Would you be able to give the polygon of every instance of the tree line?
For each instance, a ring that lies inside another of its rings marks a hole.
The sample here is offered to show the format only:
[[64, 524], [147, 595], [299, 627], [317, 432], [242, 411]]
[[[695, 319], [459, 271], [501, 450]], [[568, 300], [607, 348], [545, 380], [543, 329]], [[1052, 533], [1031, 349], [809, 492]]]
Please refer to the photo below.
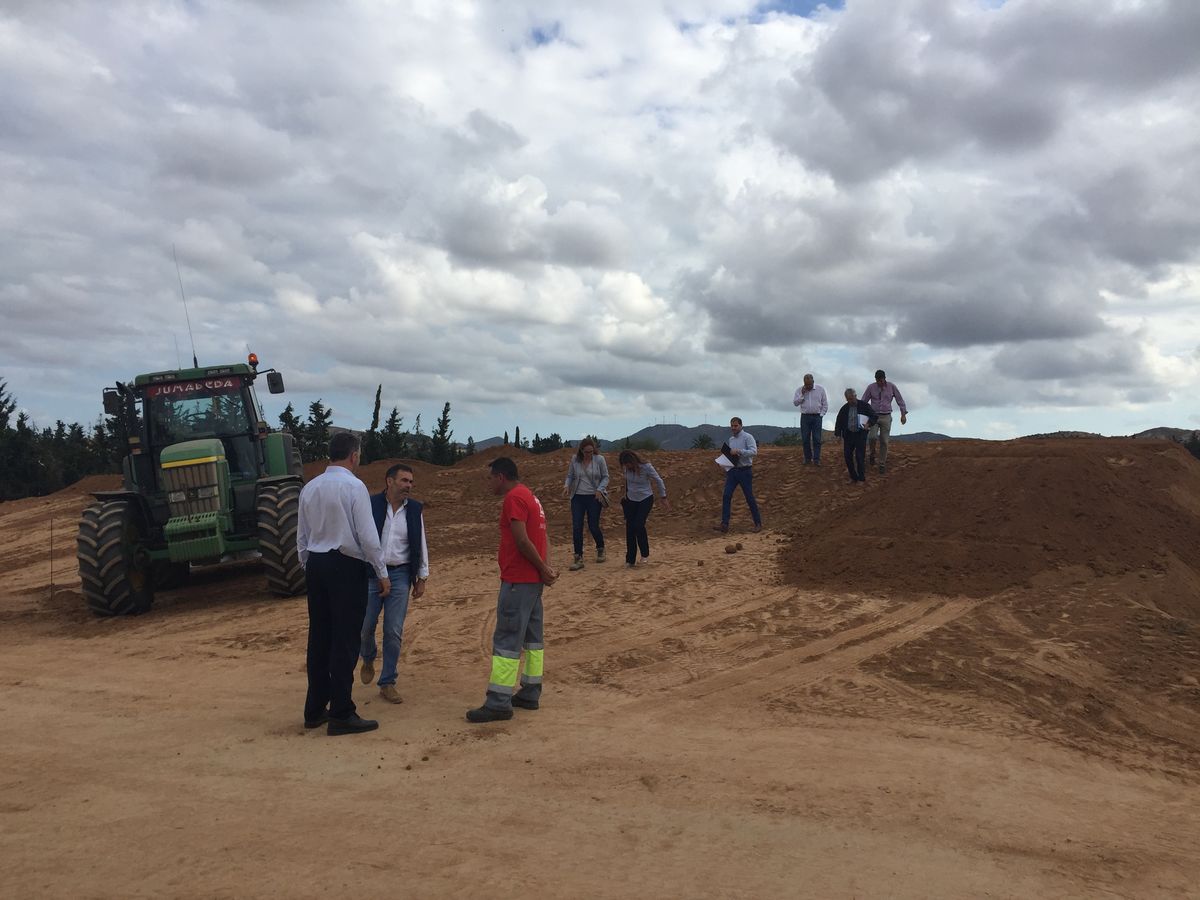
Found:
[[[57, 420], [53, 427], [38, 427], [18, 405], [6, 382], [0, 379], [0, 501], [53, 493], [91, 474], [118, 474], [129, 445], [123, 418], [103, 414], [91, 426]], [[382, 385], [378, 385], [370, 428], [362, 435], [364, 461], [391, 458], [406, 458], [447, 466], [475, 452], [475, 440], [469, 436], [465, 444], [456, 443], [451, 425], [451, 404], [446, 401], [431, 433], [425, 433], [418, 413], [410, 429], [404, 428], [404, 419], [395, 406], [381, 423]], [[279, 416], [279, 427], [293, 435], [305, 463], [327, 458], [328, 443], [333, 431], [333, 411], [319, 399], [309, 403], [306, 417], [302, 419], [290, 402]], [[547, 453], [568, 446], [557, 433], [522, 440], [519, 425], [515, 430], [515, 445], [535, 453]], [[505, 444], [510, 444], [506, 431]]]
[[127, 436], [121, 423], [109, 416], [90, 426], [56, 420], [53, 427], [38, 428], [24, 411], [17, 411], [17, 402], [4, 381], [0, 381], [0, 501], [54, 493], [88, 475], [119, 472], [121, 460], [127, 446]]
[[[57, 420], [53, 427], [38, 428], [24, 411], [17, 411], [17, 400], [0, 379], [0, 501], [54, 493], [88, 475], [119, 473], [129, 440], [121, 418], [105, 415], [89, 426]], [[463, 444], [454, 443], [451, 425], [451, 405], [447, 400], [431, 433], [425, 434], [419, 413], [408, 430], [396, 406], [381, 423], [382, 384], [377, 388], [370, 428], [363, 435], [363, 457], [366, 462], [390, 458], [406, 458], [447, 466], [476, 452], [473, 436]], [[309, 404], [306, 418], [301, 419], [290, 402], [279, 416], [280, 427], [294, 435], [304, 462], [317, 461], [327, 458], [327, 446], [333, 430], [333, 412], [319, 398]], [[556, 433], [523, 439], [518, 425], [511, 439], [505, 430], [503, 445], [518, 447], [536, 454], [553, 452], [573, 445]], [[635, 441], [626, 437], [620, 448], [653, 451], [661, 448], [652, 440]], [[1192, 455], [1200, 459], [1200, 431], [1179, 440]], [[782, 432], [774, 444], [788, 446], [799, 444], [799, 432]], [[712, 450], [715, 442], [703, 433], [693, 440], [691, 449]]]

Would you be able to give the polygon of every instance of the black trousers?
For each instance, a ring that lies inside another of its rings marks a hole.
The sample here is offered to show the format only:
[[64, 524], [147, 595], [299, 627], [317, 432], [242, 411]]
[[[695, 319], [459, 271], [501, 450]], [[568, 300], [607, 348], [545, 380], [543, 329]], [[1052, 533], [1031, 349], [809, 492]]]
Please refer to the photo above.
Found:
[[654, 497], [652, 495], [640, 501], [630, 501], [627, 496], [622, 498], [621, 503], [626, 525], [626, 562], [630, 564], [636, 564], [638, 550], [643, 558], [649, 557], [649, 545], [646, 524], [654, 503]]
[[868, 433], [866, 429], [860, 429], [856, 431], [845, 430], [842, 435], [845, 461], [850, 478], [856, 481], [865, 481], [865, 454]]
[[340, 719], [355, 715], [356, 707], [352, 699], [352, 683], [360, 647], [360, 635], [366, 611], [368, 587], [368, 569], [362, 561], [331, 551], [309, 554], [305, 571], [308, 597], [309, 629], [307, 649], [307, 669], [308, 687], [304, 713], [307, 721], [319, 719], [328, 705], [329, 717]]

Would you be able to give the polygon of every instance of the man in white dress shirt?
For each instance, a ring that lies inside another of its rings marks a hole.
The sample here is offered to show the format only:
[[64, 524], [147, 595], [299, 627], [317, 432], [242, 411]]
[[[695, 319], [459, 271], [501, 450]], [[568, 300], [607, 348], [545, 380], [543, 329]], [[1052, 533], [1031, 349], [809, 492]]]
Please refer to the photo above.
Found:
[[794, 394], [794, 406], [799, 407], [801, 411], [801, 436], [805, 465], [820, 465], [820, 458], [823, 434], [823, 416], [828, 412], [828, 402], [826, 392], [822, 385], [815, 384], [813, 374], [804, 374], [803, 383]]
[[296, 540], [300, 559], [305, 568], [309, 618], [307, 661], [308, 690], [304, 710], [305, 728], [315, 728], [328, 721], [328, 735], [352, 734], [376, 729], [379, 723], [358, 717], [352, 697], [353, 678], [367, 602], [367, 582], [370, 569], [377, 575], [381, 592], [390, 592], [388, 574], [371, 513], [370, 497], [365, 485], [353, 474], [360, 458], [360, 440], [348, 431], [336, 434], [329, 443], [329, 464], [324, 473], [303, 486], [299, 502]]
[[385, 490], [371, 497], [372, 514], [378, 532], [391, 587], [387, 594], [379, 590], [372, 576], [369, 583], [368, 604], [361, 635], [361, 655], [363, 660], [360, 675], [363, 685], [374, 681], [377, 650], [375, 633], [381, 610], [383, 614], [383, 657], [379, 685], [382, 698], [397, 705], [403, 701], [395, 686], [404, 625], [411, 591], [412, 599], [418, 599], [423, 595], [429, 574], [427, 545], [421, 503], [410, 496], [416, 479], [410, 466], [396, 462], [385, 472]]

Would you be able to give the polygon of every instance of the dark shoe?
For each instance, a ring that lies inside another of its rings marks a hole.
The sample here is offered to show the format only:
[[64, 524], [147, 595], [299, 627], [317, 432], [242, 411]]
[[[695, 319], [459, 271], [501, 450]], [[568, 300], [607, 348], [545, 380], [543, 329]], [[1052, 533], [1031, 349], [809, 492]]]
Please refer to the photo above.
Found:
[[875, 454], [871, 453], [868, 459], [868, 464], [872, 466], [876, 464], [876, 459]]
[[605, 548], [601, 547], [597, 549], [596, 563], [602, 563], [606, 561], [606, 557]]
[[813, 461], [813, 465], [819, 467], [820, 463], [819, 459]]
[[627, 568], [634, 568], [636, 567], [636, 563], [627, 561], [625, 564]]
[[329, 717], [327, 712], [321, 714], [321, 716], [316, 719], [305, 719], [304, 726], [307, 729], [314, 729], [321, 726], [329, 721]]
[[757, 533], [761, 532], [763, 527], [761, 523], [753, 525], [753, 533]]
[[878, 471], [880, 475], [885, 474], [886, 469], [885, 465], [881, 464], [880, 466], [879, 464]]
[[489, 708], [484, 705], [479, 708], [468, 710], [466, 714], [466, 720], [471, 723], [486, 723], [496, 721], [510, 720], [513, 716], [512, 710], [501, 710]]
[[525, 699], [515, 695], [512, 700], [512, 704], [514, 707], [529, 710], [537, 710], [539, 707], [539, 701]]
[[364, 719], [355, 714], [347, 718], [341, 719], [329, 718], [328, 723], [327, 735], [334, 735], [355, 734], [374, 730], [378, 728], [378, 721]]
[[372, 683], [375, 677], [374, 661], [364, 659], [361, 666], [360, 675], [361, 683], [365, 685]]
[[721, 524], [713, 526], [713, 530], [723, 533], [728, 533], [728, 523], [721, 523]]

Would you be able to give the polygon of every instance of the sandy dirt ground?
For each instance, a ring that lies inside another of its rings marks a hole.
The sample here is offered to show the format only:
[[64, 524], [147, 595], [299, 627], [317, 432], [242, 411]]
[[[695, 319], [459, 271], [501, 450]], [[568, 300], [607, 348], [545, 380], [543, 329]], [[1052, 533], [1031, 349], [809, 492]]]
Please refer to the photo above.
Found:
[[[546, 687], [542, 708], [490, 726], [468, 726], [462, 713], [483, 699], [494, 616], [497, 500], [484, 491], [481, 454], [447, 470], [417, 464], [417, 495], [426, 502], [433, 577], [409, 614], [398, 686], [406, 702], [394, 707], [356, 681], [359, 711], [382, 721], [377, 733], [335, 738], [303, 729], [305, 598], [271, 599], [255, 561], [194, 571], [187, 587], [159, 595], [146, 616], [99, 620], [85, 610], [74, 565], [74, 527], [100, 477], [50, 497], [0, 504], [0, 895], [15, 897], [551, 896], [556, 897], [1200, 897], [1200, 463], [1168, 442], [1096, 441], [951, 442], [895, 448], [888, 475], [848, 485], [835, 444], [821, 469], [801, 467], [799, 449], [764, 448], [755, 475], [767, 529], [754, 535], [739, 496], [729, 536], [713, 533], [723, 482], [709, 452], [653, 453], [675, 505], [650, 517], [652, 553], [646, 565], [625, 569], [619, 511], [604, 514], [610, 561], [564, 575], [546, 594]], [[519, 455], [516, 460], [548, 509], [556, 564], [570, 561], [569, 510], [559, 494], [568, 454]], [[359, 470], [376, 490], [385, 464]]]

